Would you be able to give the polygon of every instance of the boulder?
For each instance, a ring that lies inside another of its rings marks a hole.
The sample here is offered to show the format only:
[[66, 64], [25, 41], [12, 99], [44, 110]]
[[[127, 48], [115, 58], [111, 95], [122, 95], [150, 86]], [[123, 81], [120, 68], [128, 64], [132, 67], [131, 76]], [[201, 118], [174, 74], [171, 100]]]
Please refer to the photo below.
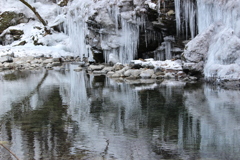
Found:
[[9, 56], [3, 56], [5, 57], [0, 57], [0, 62], [2, 63], [7, 62], [11, 63], [9, 62], [13, 62], [13, 58]]
[[126, 70], [124, 73], [124, 76], [128, 77], [132, 76], [130, 77], [135, 77], [135, 78], [139, 77], [139, 76], [141, 72], [141, 70], [133, 69], [128, 69], [130, 70]]
[[88, 70], [92, 71], [97, 70], [102, 70], [104, 67], [104, 65], [90, 65], [88, 68]]
[[102, 70], [102, 71], [107, 73], [108, 72], [113, 70], [113, 67], [104, 67]]
[[211, 37], [214, 35], [215, 27], [216, 26], [212, 25], [204, 32], [203, 32], [195, 37], [194, 39], [187, 43], [184, 49], [184, 51], [182, 55], [183, 69], [183, 70], [193, 72], [198, 72], [203, 73], [203, 71], [204, 63], [208, 55], [209, 45], [210, 45]]
[[51, 58], [49, 59], [47, 59], [43, 61], [43, 65], [44, 64], [52, 63], [53, 61], [53, 59]]
[[1, 14], [0, 15], [0, 34], [6, 29], [10, 26], [12, 26], [22, 23], [27, 23], [28, 21], [28, 20], [24, 14], [22, 13], [18, 13], [10, 11], [6, 11]]
[[78, 67], [73, 70], [77, 72], [78, 72], [82, 71], [82, 67]]
[[120, 63], [116, 63], [113, 67], [113, 70], [116, 71], [120, 70], [124, 68], [124, 65]]
[[151, 78], [154, 73], [154, 70], [152, 69], [148, 69], [141, 71], [140, 77], [143, 78]]

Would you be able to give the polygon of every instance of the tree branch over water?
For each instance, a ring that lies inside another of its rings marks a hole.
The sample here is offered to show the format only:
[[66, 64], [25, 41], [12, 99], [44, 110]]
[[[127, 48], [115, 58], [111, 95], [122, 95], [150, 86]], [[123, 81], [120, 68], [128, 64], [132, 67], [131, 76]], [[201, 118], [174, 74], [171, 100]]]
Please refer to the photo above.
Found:
[[2, 143], [0, 141], [0, 145], [5, 149], [18, 160], [20, 160], [15, 154]]
[[33, 12], [39, 20], [45, 27], [46, 28], [44, 28], [46, 33], [48, 34], [52, 34], [51, 33], [49, 29], [47, 29], [47, 23], [36, 10], [36, 8], [32, 6], [27, 2], [24, 0], [18, 0], [20, 1], [25, 5], [31, 10], [33, 11]]

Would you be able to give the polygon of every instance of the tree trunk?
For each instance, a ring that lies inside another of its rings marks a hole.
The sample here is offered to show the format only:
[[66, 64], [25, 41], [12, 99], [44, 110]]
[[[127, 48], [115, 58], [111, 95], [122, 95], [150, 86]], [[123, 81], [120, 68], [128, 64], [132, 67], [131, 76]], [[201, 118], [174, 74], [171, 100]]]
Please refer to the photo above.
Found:
[[32, 7], [29, 3], [24, 0], [20, 0], [20, 1], [33, 11], [36, 16], [44, 26], [47, 26], [47, 24], [39, 14], [34, 7]]

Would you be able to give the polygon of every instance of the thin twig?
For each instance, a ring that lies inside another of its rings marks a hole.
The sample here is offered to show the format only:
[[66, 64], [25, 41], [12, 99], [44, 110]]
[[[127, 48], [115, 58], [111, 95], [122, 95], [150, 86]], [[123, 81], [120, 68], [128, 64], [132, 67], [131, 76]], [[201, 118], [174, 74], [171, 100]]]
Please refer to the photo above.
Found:
[[0, 144], [3, 148], [5, 148], [10, 154], [11, 152], [11, 156], [12, 155], [18, 160], [20, 160], [13, 152], [1, 143]]

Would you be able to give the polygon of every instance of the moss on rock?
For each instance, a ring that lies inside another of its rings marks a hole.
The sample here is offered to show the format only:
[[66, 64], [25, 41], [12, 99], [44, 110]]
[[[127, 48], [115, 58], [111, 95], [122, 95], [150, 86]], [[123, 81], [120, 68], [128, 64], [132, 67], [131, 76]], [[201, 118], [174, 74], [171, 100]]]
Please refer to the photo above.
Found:
[[6, 29], [11, 26], [12, 26], [25, 22], [27, 22], [27, 18], [26, 17], [23, 13], [18, 13], [9, 11], [5, 11], [7, 12], [2, 12], [4, 13], [0, 14], [0, 34]]

